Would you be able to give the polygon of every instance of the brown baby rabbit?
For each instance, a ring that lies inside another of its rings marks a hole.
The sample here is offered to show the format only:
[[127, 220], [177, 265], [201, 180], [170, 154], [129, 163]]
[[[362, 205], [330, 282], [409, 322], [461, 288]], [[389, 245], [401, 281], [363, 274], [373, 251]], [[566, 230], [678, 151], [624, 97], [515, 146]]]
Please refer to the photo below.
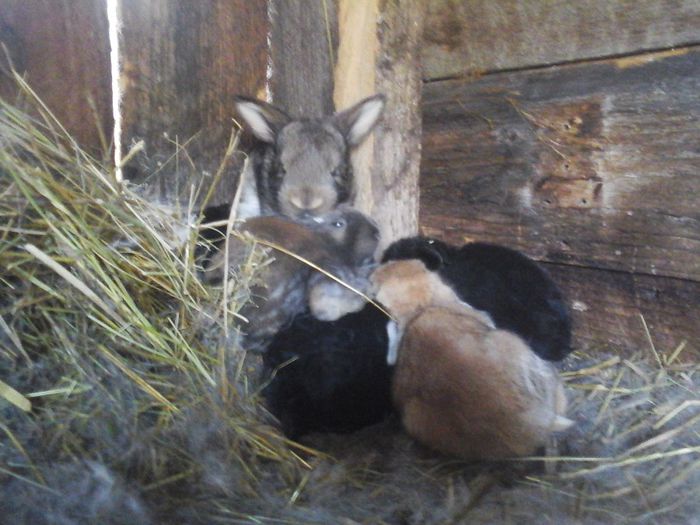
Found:
[[568, 428], [573, 422], [564, 416], [567, 404], [562, 383], [554, 367], [541, 359], [515, 334], [495, 328], [489, 316], [460, 301], [453, 290], [418, 260], [393, 261], [378, 268], [371, 277], [377, 300], [383, 304], [396, 319], [396, 325], [389, 324], [389, 361], [397, 359], [391, 395], [407, 432], [420, 442], [439, 451], [471, 460], [503, 458], [530, 454], [543, 444], [551, 432]]

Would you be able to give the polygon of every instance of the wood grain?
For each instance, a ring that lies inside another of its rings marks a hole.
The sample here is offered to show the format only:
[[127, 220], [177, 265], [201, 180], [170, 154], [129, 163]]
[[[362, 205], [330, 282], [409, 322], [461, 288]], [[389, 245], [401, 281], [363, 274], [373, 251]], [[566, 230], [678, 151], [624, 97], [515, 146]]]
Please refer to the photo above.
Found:
[[427, 17], [425, 25], [425, 44], [422, 51], [425, 78], [431, 79], [460, 76], [477, 72], [512, 69], [628, 54], [700, 43], [700, 3], [694, 0], [600, 0], [522, 2], [514, 0], [503, 0], [496, 2], [481, 2], [454, 0], [432, 0], [427, 3]]
[[[121, 35], [123, 79], [122, 83], [125, 144], [141, 139], [146, 142], [146, 151], [132, 167], [130, 177], [136, 182], [143, 182], [146, 174], [156, 172], [147, 181], [159, 197], [187, 200], [191, 184], [207, 186], [220, 163], [234, 123], [233, 95], [240, 94], [264, 96], [267, 61], [267, 35], [268, 31], [267, 2], [263, 0], [248, 0], [180, 2], [172, 0], [122, 0], [123, 31]], [[226, 178], [210, 204], [231, 201], [240, 164], [236, 161], [229, 166]]]
[[473, 239], [489, 240], [523, 249], [541, 260], [595, 268], [700, 281], [700, 150], [698, 146], [700, 111], [700, 48], [688, 48], [671, 52], [552, 68], [489, 75], [477, 80], [429, 82], [424, 88], [423, 157], [421, 172], [421, 225], [456, 244]]
[[306, 0], [302, 2], [283, 0], [270, 0], [271, 12], [271, 62], [272, 66], [270, 82], [272, 101], [296, 117], [318, 117], [330, 114], [334, 111], [333, 98], [333, 72], [338, 43], [338, 24], [335, 0]]
[[[101, 0], [2, 0], [0, 7], [0, 40], [6, 47], [16, 70], [23, 75], [32, 88], [82, 146], [97, 154], [105, 152], [98, 130], [99, 128], [108, 143], [111, 139], [113, 124], [112, 119], [108, 28], [105, 2]], [[0, 96], [12, 101], [16, 99], [17, 87], [9, 75], [4, 52], [0, 51]]]
[[386, 107], [381, 121], [371, 136], [355, 155], [355, 170], [358, 189], [357, 206], [375, 219], [381, 228], [383, 247], [398, 237], [415, 234], [418, 228], [418, 178], [420, 159], [421, 120], [420, 116], [421, 82], [419, 55], [421, 41], [424, 3], [418, 0], [381, 1], [377, 0], [339, 0], [339, 57], [335, 72], [335, 101], [338, 108], [346, 107], [364, 97], [380, 92], [386, 96]]
[[[651, 357], [653, 353], [651, 345], [660, 353], [669, 355], [681, 344], [685, 342], [684, 358], [696, 361], [700, 356], [700, 311], [697, 307], [700, 302], [700, 283], [681, 280], [552, 264], [543, 265], [566, 294], [572, 312], [574, 332], [574, 348], [587, 351], [620, 351], [627, 353], [642, 351]], [[643, 323], [647, 325], [651, 339], [651, 344]]]

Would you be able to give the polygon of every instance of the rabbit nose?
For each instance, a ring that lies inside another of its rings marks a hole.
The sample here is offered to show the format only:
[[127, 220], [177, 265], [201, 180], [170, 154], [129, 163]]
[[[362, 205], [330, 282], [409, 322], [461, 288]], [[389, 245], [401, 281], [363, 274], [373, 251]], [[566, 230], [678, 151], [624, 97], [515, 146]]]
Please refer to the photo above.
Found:
[[312, 211], [317, 210], [322, 207], [324, 201], [320, 195], [314, 193], [312, 189], [309, 188], [305, 188], [289, 196], [290, 203], [299, 210]]

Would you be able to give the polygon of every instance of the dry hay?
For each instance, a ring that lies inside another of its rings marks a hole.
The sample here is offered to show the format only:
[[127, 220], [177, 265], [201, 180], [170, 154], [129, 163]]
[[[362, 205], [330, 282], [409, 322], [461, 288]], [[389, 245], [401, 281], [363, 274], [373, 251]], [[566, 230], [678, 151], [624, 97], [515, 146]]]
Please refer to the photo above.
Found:
[[[0, 514], [15, 523], [524, 523], [697, 523], [700, 510], [699, 367], [683, 346], [665, 353], [654, 350], [625, 359], [612, 355], [572, 355], [563, 364], [575, 427], [553, 440], [545, 457], [473, 465], [432, 454], [405, 436], [395, 418], [351, 435], [314, 435], [295, 445], [281, 436], [260, 403], [255, 362], [237, 350], [234, 331], [227, 335], [222, 319], [220, 293], [200, 286], [192, 257], [196, 235], [189, 212], [149, 203], [127, 187], [120, 187], [100, 164], [83, 153], [44, 108], [35, 121], [9, 104], [0, 103], [0, 429]], [[251, 255], [250, 265], [238, 277], [230, 315], [241, 305], [258, 260]]]

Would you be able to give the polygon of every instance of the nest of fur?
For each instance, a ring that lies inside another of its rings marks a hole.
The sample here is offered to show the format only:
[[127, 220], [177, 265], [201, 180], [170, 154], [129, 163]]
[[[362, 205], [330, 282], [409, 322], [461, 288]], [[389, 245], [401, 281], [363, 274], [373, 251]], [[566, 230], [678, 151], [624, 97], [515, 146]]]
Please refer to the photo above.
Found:
[[575, 427], [554, 439], [543, 457], [479, 464], [460, 462], [425, 450], [406, 436], [395, 418], [353, 434], [308, 436], [302, 445], [285, 439], [261, 404], [256, 363], [239, 350], [229, 324], [255, 276], [256, 259], [240, 274], [223, 311], [221, 292], [200, 285], [193, 256], [197, 235], [189, 210], [152, 203], [115, 182], [110, 171], [81, 151], [50, 114], [37, 103], [34, 118], [0, 101], [0, 514], [17, 523], [416, 523], [692, 523], [700, 514], [700, 412], [698, 364], [683, 359], [684, 347], [629, 356], [572, 354], [562, 365]]

